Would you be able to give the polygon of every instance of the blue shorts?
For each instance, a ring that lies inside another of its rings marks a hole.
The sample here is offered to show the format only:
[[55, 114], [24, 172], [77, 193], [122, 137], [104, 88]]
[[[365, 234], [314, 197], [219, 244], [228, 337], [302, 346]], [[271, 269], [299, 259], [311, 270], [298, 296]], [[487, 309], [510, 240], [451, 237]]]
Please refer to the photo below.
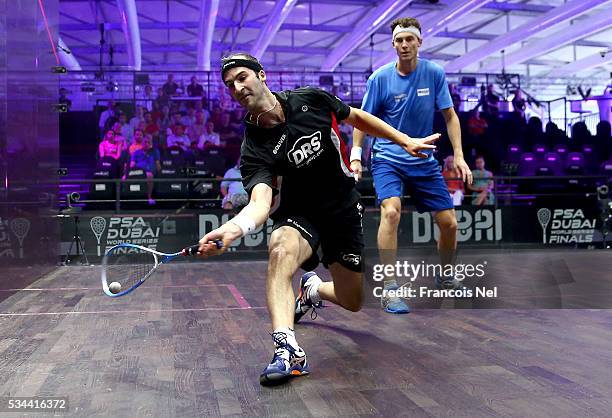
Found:
[[372, 161], [372, 172], [377, 198], [377, 203], [379, 207], [383, 200], [393, 197], [402, 197], [405, 193], [413, 197], [416, 208], [419, 213], [445, 210], [454, 208], [454, 206], [440, 168], [436, 160], [431, 160], [418, 165], [402, 164], [375, 157]]

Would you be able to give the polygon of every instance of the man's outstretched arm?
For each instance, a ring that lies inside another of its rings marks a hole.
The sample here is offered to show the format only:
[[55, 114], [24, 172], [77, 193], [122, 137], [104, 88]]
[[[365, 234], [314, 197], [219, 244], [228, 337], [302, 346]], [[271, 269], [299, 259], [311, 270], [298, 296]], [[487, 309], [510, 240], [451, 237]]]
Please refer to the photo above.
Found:
[[[264, 223], [268, 218], [270, 212], [272, 201], [272, 188], [264, 183], [259, 183], [253, 189], [249, 203], [240, 211], [240, 213], [218, 228], [206, 234], [199, 242], [200, 245], [199, 250], [200, 254], [206, 256], [217, 255], [221, 253], [235, 240], [245, 235]], [[214, 243], [217, 240], [223, 240], [223, 248], [218, 249]]]
[[[434, 134], [424, 138], [412, 138], [389, 125], [380, 119], [360, 109], [355, 108], [351, 108], [351, 111], [346, 121], [358, 130], [366, 133], [372, 136], [386, 138], [401, 146], [407, 152], [413, 156], [427, 159], [428, 155], [421, 151], [437, 148], [433, 144], [440, 136], [440, 134]], [[363, 143], [363, 137], [360, 142]]]

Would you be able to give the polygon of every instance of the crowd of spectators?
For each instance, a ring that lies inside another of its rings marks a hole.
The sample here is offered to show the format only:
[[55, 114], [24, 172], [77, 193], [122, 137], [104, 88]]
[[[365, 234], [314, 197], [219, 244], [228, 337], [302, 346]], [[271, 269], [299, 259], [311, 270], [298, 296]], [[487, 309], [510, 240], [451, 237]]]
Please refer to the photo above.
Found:
[[[127, 109], [111, 100], [99, 115], [100, 143], [98, 150], [99, 157], [110, 157], [116, 160], [119, 167], [119, 176], [125, 177], [132, 168], [144, 168], [149, 179], [158, 175], [160, 158], [170, 150], [179, 150], [188, 166], [199, 154], [213, 150], [225, 160], [223, 172], [217, 173], [218, 177], [237, 174], [234, 162], [238, 160], [243, 133], [244, 109], [235, 105], [221, 85], [212, 103], [207, 101], [208, 93], [193, 75], [185, 88], [182, 82], [177, 82], [172, 74], [168, 74], [164, 84], [156, 89], [151, 85], [146, 85], [137, 96], [136, 105]], [[481, 86], [481, 95], [477, 105], [467, 112], [460, 112], [464, 153], [475, 174], [475, 182], [471, 187], [452, 179], [456, 175], [452, 157], [445, 158], [443, 171], [448, 180], [449, 190], [455, 203], [462, 202], [465, 195], [470, 196], [472, 204], [491, 204], [495, 198], [492, 191], [491, 171], [485, 170], [485, 160], [492, 170], [501, 175], [518, 174], [507, 169], [510, 158], [507, 153], [510, 145], [521, 153], [530, 153], [536, 148], [541, 152], [555, 152], [558, 145], [565, 145], [568, 152], [583, 152], [586, 146], [591, 147], [600, 162], [612, 158], [612, 142], [609, 123], [605, 121], [599, 123], [596, 134], [592, 135], [582, 121], [573, 125], [571, 139], [551, 121], [544, 127], [539, 117], [532, 116], [526, 121], [528, 102], [520, 88], [512, 91], [511, 109], [507, 99], [497, 92], [494, 85]], [[231, 207], [232, 184], [226, 183], [221, 186], [224, 207]], [[449, 85], [454, 105], [459, 110], [462, 106], [461, 96], [455, 85]], [[341, 123], [340, 132], [344, 140], [350, 144], [352, 137], [351, 126]], [[442, 140], [439, 145], [438, 159], [448, 154], [447, 141]], [[444, 132], [443, 124], [438, 124], [433, 131]], [[60, 98], [69, 105], [64, 91]], [[369, 158], [366, 150], [363, 158]], [[149, 200], [153, 201], [149, 190]]]
[[[206, 176], [218, 178], [238, 178], [239, 174], [234, 164], [238, 159], [243, 132], [243, 111], [236, 107], [221, 91], [221, 99], [210, 104], [206, 101], [204, 88], [193, 75], [186, 89], [169, 74], [164, 84], [156, 90], [157, 94], [153, 95], [154, 87], [146, 84], [138, 96], [134, 107], [119, 104], [111, 100], [99, 115], [100, 143], [98, 149], [99, 162], [107, 164], [110, 159], [117, 168], [110, 171], [114, 176], [126, 179], [133, 173], [145, 172], [146, 178], [146, 192], [149, 204], [155, 204], [153, 178], [170, 171], [161, 167], [169, 162], [163, 158], [172, 158], [172, 168], [178, 160], [181, 167], [175, 171], [177, 177], [185, 177], [194, 165], [199, 167], [197, 173], [206, 172]], [[218, 191], [223, 199], [223, 207], [229, 209], [243, 205], [245, 193], [239, 181], [223, 181]], [[207, 167], [201, 167], [205, 159]]]
[[[468, 112], [461, 112], [463, 147], [467, 162], [473, 168], [474, 182], [470, 187], [459, 180], [453, 165], [452, 156], [445, 159], [443, 172], [451, 195], [456, 205], [463, 201], [464, 196], [471, 196], [470, 203], [475, 205], [492, 204], [496, 201], [493, 192], [492, 172], [485, 168], [485, 160], [497, 175], [510, 176], [570, 176], [574, 175], [609, 176], [608, 172], [612, 166], [612, 140], [609, 122], [604, 120], [598, 122], [594, 136], [589, 130], [585, 122], [581, 121], [573, 123], [570, 136], [550, 120], [544, 127], [541, 118], [532, 115], [526, 120], [527, 100], [519, 88], [512, 92], [511, 109], [508, 104], [500, 105], [505, 101], [490, 85], [481, 90], [481, 100]], [[449, 150], [441, 143], [441, 155], [449, 155]], [[540, 181], [545, 186], [555, 187], [550, 181]], [[453, 95], [453, 101], [461, 99]]]
[[[537, 148], [540, 152], [556, 152], [556, 147], [562, 145], [570, 152], [584, 153], [586, 147], [592, 150], [599, 164], [612, 157], [612, 140], [610, 136], [610, 124], [606, 121], [599, 122], [595, 136], [590, 132], [584, 122], [576, 122], [571, 128], [571, 135], [568, 135], [552, 121], [547, 122], [545, 126], [539, 117], [533, 115], [526, 118], [529, 103], [520, 89], [511, 90], [511, 105], [495, 90], [493, 84], [481, 88], [480, 100], [470, 111], [460, 113], [464, 153], [468, 162], [474, 165], [476, 156], [483, 156], [489, 165], [500, 172], [505, 170], [504, 166], [509, 160], [507, 153], [509, 146], [513, 146], [521, 153], [531, 153]], [[531, 109], [537, 109], [537, 103], [530, 97]], [[597, 171], [598, 167], [591, 167], [589, 171], [594, 175]], [[453, 100], [459, 100], [453, 95]], [[503, 174], [513, 174], [511, 171]]]

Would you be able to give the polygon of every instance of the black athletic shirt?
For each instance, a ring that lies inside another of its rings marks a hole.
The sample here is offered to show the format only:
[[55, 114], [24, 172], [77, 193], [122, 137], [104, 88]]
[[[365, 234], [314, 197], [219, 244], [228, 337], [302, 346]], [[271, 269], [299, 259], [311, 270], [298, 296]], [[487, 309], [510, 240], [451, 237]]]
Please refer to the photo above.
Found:
[[355, 189], [355, 183], [348, 159], [347, 144], [342, 140], [337, 123], [350, 115], [350, 107], [334, 96], [320, 89], [307, 87], [298, 89], [274, 93], [285, 113], [285, 122], [269, 129], [259, 127], [246, 121], [245, 139], [242, 145], [240, 169], [245, 189], [250, 195], [254, 187], [260, 183], [270, 185], [275, 194], [272, 210], [274, 219], [289, 215], [305, 215], [324, 216], [334, 214], [354, 205], [359, 199], [359, 194]]

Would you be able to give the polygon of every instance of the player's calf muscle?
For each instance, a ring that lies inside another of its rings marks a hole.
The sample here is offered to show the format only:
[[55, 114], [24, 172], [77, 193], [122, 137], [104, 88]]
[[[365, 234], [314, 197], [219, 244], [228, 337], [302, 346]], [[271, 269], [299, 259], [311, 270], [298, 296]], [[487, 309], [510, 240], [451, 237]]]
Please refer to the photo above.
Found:
[[356, 291], [349, 295], [344, 295], [344, 297], [340, 298], [339, 301], [342, 307], [352, 312], [357, 312], [361, 310], [363, 303], [363, 291]]
[[361, 273], [350, 271], [343, 267], [341, 267], [336, 263], [329, 268], [331, 269], [334, 285], [334, 293], [339, 304], [344, 308], [350, 311], [355, 312], [359, 311], [362, 306], [364, 297], [362, 284], [363, 280], [363, 274]]

